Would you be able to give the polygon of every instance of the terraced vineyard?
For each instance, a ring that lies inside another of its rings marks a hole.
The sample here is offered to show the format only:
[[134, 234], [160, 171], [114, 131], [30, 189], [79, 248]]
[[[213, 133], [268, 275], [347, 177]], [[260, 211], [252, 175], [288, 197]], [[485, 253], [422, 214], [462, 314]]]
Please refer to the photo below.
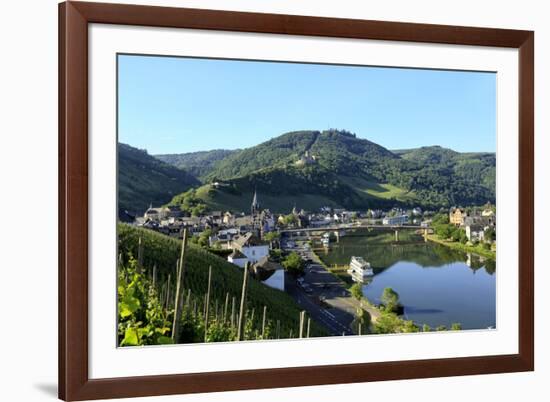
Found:
[[[182, 241], [155, 232], [120, 223], [118, 227], [119, 265], [119, 342], [120, 346], [171, 343], [174, 312], [174, 298], [176, 286], [176, 265], [181, 252]], [[185, 276], [183, 286], [184, 309], [181, 320], [180, 343], [211, 341], [236, 341], [236, 309], [240, 304], [243, 285], [243, 271], [235, 265], [192, 244], [187, 244], [185, 255]], [[299, 336], [301, 310], [291, 297], [281, 291], [268, 287], [249, 277], [246, 293], [244, 335], [241, 340], [294, 338]], [[309, 334], [312, 337], [329, 335], [323, 328], [311, 319]], [[209, 266], [212, 271], [209, 292]], [[306, 336], [305, 323], [302, 328]]]

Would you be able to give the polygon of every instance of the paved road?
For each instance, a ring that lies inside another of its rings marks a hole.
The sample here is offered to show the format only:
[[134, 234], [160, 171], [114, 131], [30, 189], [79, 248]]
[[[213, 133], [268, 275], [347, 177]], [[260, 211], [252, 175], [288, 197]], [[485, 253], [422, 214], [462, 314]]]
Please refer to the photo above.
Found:
[[380, 317], [380, 311], [368, 305], [353, 298], [342, 282], [324, 268], [319, 259], [310, 249], [304, 248], [304, 241], [289, 242], [295, 247], [286, 250], [298, 252], [304, 259], [314, 261], [309, 264], [303, 277], [303, 282], [311, 290], [306, 292], [303, 286], [299, 286], [291, 276], [287, 276], [285, 280], [285, 290], [307, 311], [309, 315], [321, 324], [333, 335], [352, 335], [351, 325], [358, 308], [362, 308], [370, 313], [373, 323]]
[[[337, 278], [336, 278], [321, 265], [314, 263], [308, 266], [303, 277], [303, 283], [310, 289], [307, 293], [291, 276], [287, 276], [285, 282], [285, 291], [291, 295], [304, 310], [315, 320], [326, 327], [327, 330], [333, 335], [351, 335], [353, 333], [350, 327], [354, 319], [357, 306], [354, 299], [352, 300], [348, 291]], [[306, 258], [314, 259], [314, 255], [311, 251], [300, 248], [299, 252]]]

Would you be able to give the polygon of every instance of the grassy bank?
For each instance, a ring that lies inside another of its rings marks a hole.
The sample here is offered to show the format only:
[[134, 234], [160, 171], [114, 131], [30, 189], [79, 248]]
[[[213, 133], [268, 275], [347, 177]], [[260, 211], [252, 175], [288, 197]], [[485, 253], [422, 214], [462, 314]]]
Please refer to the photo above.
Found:
[[496, 252], [494, 251], [484, 249], [481, 245], [471, 246], [463, 244], [459, 242], [442, 240], [436, 235], [427, 235], [427, 239], [433, 242], [444, 245], [450, 248], [464, 252], [469, 253], [473, 253], [496, 261]]

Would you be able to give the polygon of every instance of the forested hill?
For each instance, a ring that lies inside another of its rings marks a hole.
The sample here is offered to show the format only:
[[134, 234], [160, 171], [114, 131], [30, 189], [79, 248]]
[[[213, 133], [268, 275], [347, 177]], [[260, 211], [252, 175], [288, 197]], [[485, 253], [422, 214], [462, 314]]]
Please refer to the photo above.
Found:
[[470, 153], [461, 153], [438, 146], [432, 146], [406, 150], [393, 151], [402, 158], [402, 172], [410, 184], [428, 195], [436, 191], [451, 200], [459, 198], [462, 192], [471, 192], [473, 198], [483, 198], [493, 202], [495, 198], [496, 184], [496, 154], [486, 152]]
[[228, 179], [245, 176], [264, 168], [280, 168], [293, 165], [308, 151], [310, 155], [316, 158], [316, 165], [336, 173], [344, 173], [363, 174], [375, 169], [385, 160], [397, 159], [398, 157], [383, 147], [364, 139], [358, 139], [355, 135], [345, 131], [328, 130], [323, 132], [315, 131], [302, 131], [286, 133], [261, 144], [233, 154], [219, 162], [214, 170], [208, 175], [208, 179]]
[[145, 151], [130, 146], [126, 144], [118, 143], [118, 195], [119, 211], [128, 211], [133, 214], [138, 213], [143, 213], [151, 203], [156, 206], [167, 203], [175, 195], [200, 184], [199, 180], [185, 171], [163, 162], [150, 155]]
[[241, 150], [231, 150], [217, 149], [219, 150], [203, 151], [179, 154], [166, 154], [154, 155], [157, 159], [185, 170], [191, 174], [198, 178], [203, 178], [208, 175], [211, 171], [215, 169], [217, 163], [231, 155], [240, 151]]
[[[288, 211], [292, 206], [312, 210], [324, 205], [363, 210], [370, 208], [386, 208], [396, 206], [419, 206], [432, 209], [457, 205], [478, 205], [495, 200], [495, 182], [496, 162], [495, 153], [462, 153], [436, 146], [405, 150], [392, 151], [349, 132], [340, 130], [300, 131], [287, 133], [250, 148], [232, 152], [214, 151], [200, 154], [164, 155], [163, 159], [180, 166], [177, 160], [193, 163], [203, 183], [194, 196], [214, 210], [248, 211], [254, 189], [258, 190], [263, 200], [263, 206], [277, 212]], [[220, 187], [210, 186], [213, 182], [223, 183]]]

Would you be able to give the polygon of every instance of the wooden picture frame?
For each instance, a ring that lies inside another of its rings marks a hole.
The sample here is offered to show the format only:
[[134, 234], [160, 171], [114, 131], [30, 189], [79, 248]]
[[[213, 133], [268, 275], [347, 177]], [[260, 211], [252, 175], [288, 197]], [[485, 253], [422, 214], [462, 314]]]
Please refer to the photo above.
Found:
[[[59, 5], [59, 398], [66, 400], [97, 399], [283, 387], [510, 372], [532, 371], [534, 367], [534, 68], [534, 32], [527, 31], [312, 17], [99, 3], [66, 2]], [[88, 373], [88, 78], [88, 26], [92, 23], [199, 29], [414, 42], [519, 48], [519, 226], [521, 230], [519, 238], [519, 354], [508, 355], [320, 366], [102, 379], [90, 379]]]

